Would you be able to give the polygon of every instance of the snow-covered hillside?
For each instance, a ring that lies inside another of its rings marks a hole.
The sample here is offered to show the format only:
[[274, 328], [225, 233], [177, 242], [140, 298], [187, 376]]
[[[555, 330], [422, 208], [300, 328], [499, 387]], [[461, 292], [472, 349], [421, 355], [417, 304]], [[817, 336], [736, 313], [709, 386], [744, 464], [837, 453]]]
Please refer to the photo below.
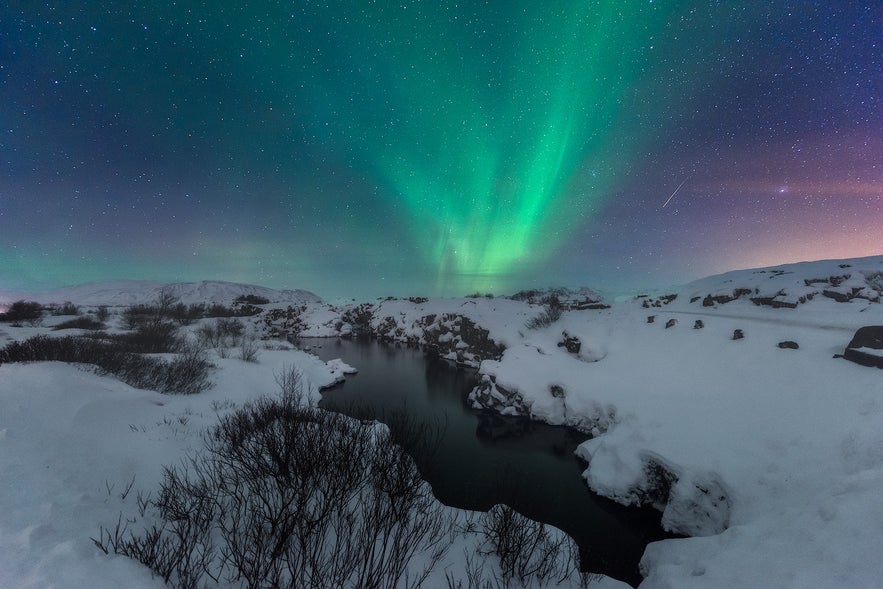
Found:
[[[841, 358], [859, 327], [883, 325], [883, 255], [870, 258], [816, 262], [734, 272], [706, 278], [668, 292], [606, 302], [593, 291], [536, 291], [513, 298], [481, 296], [451, 299], [390, 299], [358, 305], [327, 305], [314, 300], [276, 301], [248, 320], [255, 333], [267, 336], [365, 335], [418, 344], [450, 360], [478, 367], [483, 381], [469, 396], [474, 406], [579, 428], [594, 435], [577, 450], [588, 463], [584, 475], [592, 490], [621, 502], [651, 504], [663, 511], [663, 525], [691, 537], [649, 544], [642, 563], [645, 588], [718, 587], [878, 587], [883, 577], [883, 507], [883, 371]], [[96, 498], [53, 500], [53, 490], [31, 496], [6, 487], [4, 500], [18, 514], [0, 523], [0, 564], [25, 569], [22, 561], [64, 537], [47, 513], [64, 513]], [[57, 388], [67, 376], [54, 373], [69, 369], [0, 365], [0, 443], [27, 457], [28, 432], [20, 427], [25, 415], [41, 411], [39, 390]], [[268, 376], [253, 365], [230, 367], [225, 359], [219, 386], [204, 395], [228, 394], [234, 389], [266, 387]], [[25, 479], [62, 488], [69, 473], [52, 478], [7, 455], [8, 467]], [[71, 538], [65, 567], [81, 557], [92, 571], [106, 562]], [[67, 419], [76, 421], [81, 411], [75, 398], [47, 394], [56, 409], [71, 404]], [[0, 342], [35, 333], [36, 327], [0, 327]], [[73, 294], [63, 298], [79, 304], [116, 304]], [[124, 442], [113, 443], [114, 460], [129, 461]], [[131, 570], [131, 565], [114, 560], [108, 578]], [[61, 459], [43, 453], [36, 461], [56, 469]], [[190, 402], [175, 398], [173, 423]], [[119, 387], [97, 378], [85, 388]], [[148, 430], [161, 440], [159, 420]], [[91, 441], [90, 452], [110, 451]], [[289, 361], [310, 365], [305, 354]], [[30, 391], [23, 402], [22, 386]]]
[[277, 303], [316, 303], [320, 301], [319, 297], [312, 293], [304, 290], [279, 290], [253, 285], [219, 281], [210, 281], [175, 283], [166, 283], [147, 281], [128, 280], [80, 285], [57, 289], [42, 293], [24, 293], [0, 292], [0, 303], [7, 303], [21, 299], [33, 300], [46, 304], [58, 304], [69, 301], [79, 305], [94, 306], [102, 305], [115, 306], [124, 306], [153, 303], [158, 299], [161, 291], [166, 291], [184, 304], [215, 303], [230, 305], [237, 297], [252, 295]]

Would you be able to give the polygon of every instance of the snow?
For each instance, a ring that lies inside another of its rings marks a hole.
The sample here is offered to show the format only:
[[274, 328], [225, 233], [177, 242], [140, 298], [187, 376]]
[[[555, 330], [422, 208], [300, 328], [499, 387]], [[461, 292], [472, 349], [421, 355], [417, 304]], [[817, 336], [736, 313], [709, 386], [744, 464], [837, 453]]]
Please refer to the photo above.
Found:
[[[529, 330], [525, 324], [544, 309], [540, 304], [503, 298], [384, 300], [372, 305], [371, 327], [396, 340], [438, 345], [444, 358], [480, 366], [483, 384], [471, 397], [506, 414], [523, 414], [552, 423], [571, 425], [596, 435], [577, 450], [588, 463], [583, 476], [592, 490], [623, 503], [652, 503], [662, 510], [665, 527], [691, 536], [649, 544], [642, 560], [643, 588], [720, 587], [877, 587], [883, 577], [883, 382], [880, 371], [838, 358], [858, 327], [883, 324], [883, 256], [853, 260], [834, 260], [735, 272], [706, 278], [670, 292], [677, 298], [620, 298], [607, 309], [566, 311], [550, 326]], [[0, 374], [0, 586], [161, 586], [143, 568], [127, 559], [102, 555], [88, 538], [134, 505], [132, 496], [122, 499], [120, 491], [135, 474], [138, 489], [156, 488], [163, 464], [174, 463], [198, 442], [198, 432], [213, 423], [216, 410], [277, 389], [274, 374], [291, 365], [303, 371], [314, 396], [353, 369], [337, 359], [326, 363], [302, 351], [261, 349], [258, 364], [218, 358], [214, 388], [197, 396], [179, 397], [141, 391], [71, 366], [57, 364], [1, 365]], [[359, 327], [342, 319], [353, 307], [300, 301], [301, 336], [351, 334]], [[488, 342], [506, 347], [501, 355], [479, 351], [467, 330], [486, 329]], [[0, 342], [45, 332], [46, 328], [1, 326]], [[578, 354], [561, 346], [565, 333], [581, 342]], [[778, 348], [779, 341], [797, 341], [798, 350]], [[734, 330], [742, 330], [745, 339], [733, 340]], [[266, 308], [286, 308], [284, 300]], [[768, 301], [791, 305], [776, 309]]]
[[334, 380], [334, 384], [346, 381], [344, 376], [357, 373], [357, 369], [347, 364], [340, 358], [327, 361], [325, 364], [331, 376]]
[[[118, 520], [138, 519], [138, 497], [158, 490], [164, 467], [178, 464], [202, 446], [202, 433], [217, 422], [217, 417], [258, 396], [278, 392], [277, 376], [293, 368], [300, 372], [307, 388], [307, 401], [318, 401], [318, 389], [330, 386], [357, 370], [337, 358], [328, 362], [285, 345], [276, 344], [260, 349], [257, 363], [215, 356], [214, 387], [198, 395], [165, 395], [128, 386], [113, 378], [95, 375], [88, 367], [52, 362], [0, 365], [0, 582], [0, 587], [80, 589], [128, 587], [142, 589], [166, 586], [145, 567], [125, 557], [104, 553], [91, 539], [100, 537], [100, 525], [113, 529]], [[460, 577], [465, 569], [464, 554], [474, 552], [479, 538], [475, 533], [460, 533], [426, 586], [444, 586], [446, 570]], [[29, 336], [43, 328], [4, 328], [6, 339]], [[592, 587], [618, 589], [629, 587], [612, 579], [603, 578]], [[445, 507], [459, 519], [468, 513]], [[488, 567], [497, 566], [490, 557]]]
[[862, 346], [863, 347], [853, 348], [856, 351], [862, 353], [879, 357], [883, 357], [883, 349], [879, 349]]
[[277, 290], [259, 286], [219, 281], [209, 281], [178, 283], [164, 283], [152, 281], [128, 280], [72, 286], [35, 294], [27, 293], [0, 292], [0, 303], [7, 303], [22, 299], [33, 300], [46, 304], [58, 304], [71, 301], [81, 305], [91, 306], [106, 305], [113, 307], [156, 303], [161, 291], [169, 292], [180, 302], [187, 304], [208, 303], [231, 304], [238, 296], [253, 295], [267, 299], [274, 303], [284, 302], [289, 303], [320, 302], [319, 297], [310, 292], [302, 290]]

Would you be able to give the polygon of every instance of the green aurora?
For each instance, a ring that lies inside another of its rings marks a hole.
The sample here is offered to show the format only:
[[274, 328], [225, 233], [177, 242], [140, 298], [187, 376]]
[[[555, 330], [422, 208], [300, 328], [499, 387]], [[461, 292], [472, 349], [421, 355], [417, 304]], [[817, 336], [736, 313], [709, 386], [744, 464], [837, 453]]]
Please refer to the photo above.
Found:
[[[315, 126], [312, 131], [325, 142], [348, 143], [351, 163], [382, 184], [380, 192], [395, 210], [407, 212], [406, 226], [419, 254], [437, 271], [437, 289], [500, 289], [500, 276], [528, 273], [558, 250], [576, 227], [601, 206], [624, 168], [646, 140], [672, 92], [671, 78], [685, 75], [667, 71], [666, 91], [652, 98], [662, 62], [654, 63], [654, 38], [676, 15], [649, 2], [582, 1], [547, 3], [529, 1], [458, 9], [448, 3], [423, 3], [411, 10], [378, 6], [352, 21], [319, 9], [308, 15], [310, 59], [305, 54], [297, 78], [314, 82], [305, 95]], [[676, 59], [677, 47], [668, 47], [666, 55]], [[629, 106], [641, 102], [640, 116]], [[326, 39], [316, 50], [316, 39]]]

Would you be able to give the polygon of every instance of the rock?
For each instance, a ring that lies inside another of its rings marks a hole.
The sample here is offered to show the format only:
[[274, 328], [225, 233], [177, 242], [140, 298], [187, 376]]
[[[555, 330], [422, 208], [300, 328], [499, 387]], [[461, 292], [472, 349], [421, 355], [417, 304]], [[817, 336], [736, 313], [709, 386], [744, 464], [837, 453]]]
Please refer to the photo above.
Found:
[[557, 343], [558, 347], [564, 347], [570, 354], [579, 354], [582, 344], [578, 337], [569, 335], [566, 330], [562, 334], [562, 340]]
[[667, 329], [673, 327], [677, 324], [677, 320], [672, 318], [673, 319], [670, 319], [666, 322], [665, 327]]
[[656, 316], [654, 315], [652, 315], [647, 317], [647, 323], [650, 324], [654, 323], [655, 321]]
[[707, 536], [719, 534], [729, 527], [731, 504], [725, 485], [714, 474], [708, 473], [703, 475], [696, 474], [691, 477], [682, 476], [670, 485], [668, 501], [663, 511], [661, 526], [668, 531], [689, 536]]
[[694, 324], [693, 328], [696, 329], [703, 329], [704, 327], [704, 323], [701, 319], [697, 319]]
[[777, 344], [780, 349], [799, 349], [799, 346], [797, 342], [788, 340], [780, 342]]
[[858, 329], [850, 342], [847, 346], [843, 355], [844, 358], [864, 366], [883, 368], [883, 326], [866, 326]]
[[739, 329], [735, 329], [733, 333], [732, 339], [735, 340], [739, 340], [745, 338], [743, 330]]
[[743, 294], [751, 293], [746, 289], [737, 289], [734, 293], [738, 292], [742, 294], [734, 296], [724, 295], [719, 295], [713, 296], [709, 294], [703, 300], [702, 305], [705, 307], [710, 307], [716, 304], [725, 304], [733, 301]]
[[830, 298], [838, 302], [843, 303], [848, 302], [852, 298], [849, 294], [830, 290], [823, 290], [822, 295], [828, 298]]
[[[797, 303], [789, 301], [778, 300], [776, 297], [754, 297], [750, 299], [755, 305], [762, 306], [769, 306], [775, 308], [788, 308], [792, 309], [797, 308]], [[780, 296], [783, 294], [781, 293], [775, 296]]]

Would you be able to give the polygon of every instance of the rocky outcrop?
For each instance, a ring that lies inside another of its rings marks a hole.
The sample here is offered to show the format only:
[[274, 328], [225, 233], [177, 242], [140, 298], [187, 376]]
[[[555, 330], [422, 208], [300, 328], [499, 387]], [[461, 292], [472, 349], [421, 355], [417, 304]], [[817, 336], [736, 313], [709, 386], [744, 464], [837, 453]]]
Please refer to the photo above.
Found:
[[482, 381], [470, 393], [468, 398], [473, 409], [479, 410], [486, 409], [493, 410], [503, 415], [512, 416], [521, 416], [525, 417], [530, 415], [529, 409], [525, 403], [523, 396], [519, 392], [509, 390], [497, 382], [496, 378], [491, 375], [482, 375]]
[[374, 306], [368, 303], [366, 303], [350, 308], [344, 311], [341, 317], [341, 324], [339, 327], [341, 336], [368, 337], [372, 336], [372, 323]]
[[865, 326], [857, 330], [852, 339], [846, 348], [843, 357], [846, 359], [864, 366], [872, 367], [883, 368], [883, 326]]
[[306, 326], [303, 318], [303, 314], [306, 309], [306, 305], [289, 306], [285, 309], [277, 308], [267, 310], [262, 316], [260, 320], [263, 324], [264, 332], [265, 337], [274, 338], [284, 337], [287, 338], [296, 338], [303, 331]]
[[424, 316], [406, 328], [397, 323], [392, 317], [380, 323], [383, 329], [378, 335], [392, 341], [405, 341], [412, 344], [424, 345], [429, 352], [447, 360], [464, 365], [478, 367], [482, 360], [497, 360], [501, 358], [505, 347], [495, 342], [490, 336], [490, 332], [476, 324], [470, 319], [462, 315], [445, 313], [439, 316], [434, 314]]
[[[760, 296], [750, 298], [751, 302], [759, 306], [769, 306], [775, 308], [786, 308], [793, 309], [797, 308], [798, 303], [784, 298], [788, 295], [783, 291], [779, 291], [775, 296]], [[799, 301], [801, 303], [805, 303], [808, 297], [801, 297]], [[809, 295], [808, 299], [812, 299], [812, 295]]]
[[678, 294], [669, 294], [653, 298], [646, 298], [642, 303], [642, 308], [659, 308], [667, 305], [673, 301], [677, 299]]
[[564, 347], [569, 354], [579, 355], [582, 345], [581, 341], [578, 337], [571, 335], [565, 330], [562, 334], [562, 339], [557, 343], [558, 347]]
[[601, 310], [610, 308], [601, 295], [591, 289], [585, 287], [577, 289], [559, 288], [525, 290], [514, 294], [507, 298], [532, 304], [543, 305], [552, 305], [565, 311], [584, 310]]

